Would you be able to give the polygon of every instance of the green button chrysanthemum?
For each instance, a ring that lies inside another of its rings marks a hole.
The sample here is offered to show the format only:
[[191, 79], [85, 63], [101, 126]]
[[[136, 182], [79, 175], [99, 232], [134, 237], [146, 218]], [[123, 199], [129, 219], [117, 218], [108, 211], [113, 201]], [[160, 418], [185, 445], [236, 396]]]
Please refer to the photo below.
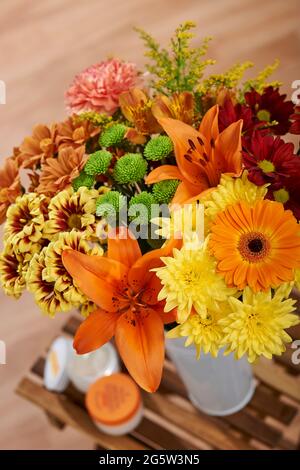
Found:
[[102, 132], [99, 138], [99, 144], [104, 147], [109, 147], [121, 143], [124, 138], [127, 128], [125, 125], [121, 124], [117, 124], [110, 126]]
[[152, 189], [155, 200], [160, 204], [168, 204], [172, 199], [180, 182], [179, 180], [174, 179], [172, 180], [165, 180], [154, 184]]
[[110, 191], [102, 195], [98, 198], [96, 202], [96, 215], [107, 218], [114, 216], [118, 214], [126, 204], [126, 197], [117, 191]]
[[156, 202], [152, 194], [144, 191], [139, 194], [131, 198], [129, 205], [129, 209], [128, 214], [131, 220], [138, 219], [140, 224], [147, 224], [151, 218], [151, 206], [155, 204]]
[[113, 176], [116, 181], [121, 184], [128, 184], [136, 182], [141, 180], [145, 176], [147, 169], [147, 162], [143, 158], [141, 154], [128, 153], [119, 159], [114, 167], [114, 171]]
[[72, 186], [75, 192], [76, 191], [79, 189], [79, 188], [84, 186], [90, 189], [93, 187], [94, 181], [94, 176], [90, 175], [89, 175], [84, 171], [82, 171], [79, 176], [75, 178], [72, 182]]
[[85, 173], [92, 176], [101, 174], [105, 174], [110, 164], [112, 158], [112, 154], [109, 152], [105, 150], [98, 150], [89, 156], [89, 158], [84, 168]]
[[157, 161], [162, 159], [168, 155], [173, 149], [173, 145], [171, 139], [167, 136], [157, 136], [159, 137], [152, 138], [147, 144], [144, 151], [144, 155], [147, 160]]

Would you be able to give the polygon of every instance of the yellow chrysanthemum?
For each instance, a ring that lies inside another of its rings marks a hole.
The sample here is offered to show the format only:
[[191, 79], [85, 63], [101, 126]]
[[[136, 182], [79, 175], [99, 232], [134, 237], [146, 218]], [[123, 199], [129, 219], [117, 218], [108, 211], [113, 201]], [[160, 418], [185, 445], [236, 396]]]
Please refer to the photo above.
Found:
[[248, 180], [246, 171], [245, 170], [240, 178], [234, 178], [227, 175], [223, 175], [220, 183], [215, 190], [207, 193], [205, 195], [200, 201], [204, 206], [205, 210], [205, 226], [207, 231], [218, 213], [226, 209], [226, 207], [241, 201], [245, 201], [251, 206], [255, 204], [259, 200], [263, 200], [267, 192], [267, 185], [258, 186]]
[[229, 299], [231, 313], [219, 321], [220, 324], [223, 328], [224, 334], [223, 343], [227, 348], [225, 354], [235, 352], [236, 359], [240, 359], [244, 354], [247, 354], [249, 362], [254, 362], [257, 357], [262, 355], [270, 359], [273, 354], [278, 355], [282, 354], [285, 350], [285, 343], [291, 341], [291, 337], [284, 330], [299, 323], [299, 317], [292, 313], [295, 309], [295, 300], [290, 299], [286, 299], [286, 293], [279, 288], [273, 295], [271, 290], [255, 293], [248, 287], [246, 287], [243, 294], [243, 299], [239, 300], [233, 297]]
[[157, 217], [152, 219], [151, 223], [158, 226], [160, 228], [155, 231], [156, 234], [167, 239], [173, 238], [186, 240], [191, 238], [195, 232], [200, 240], [204, 240], [204, 207], [202, 204], [194, 203], [193, 204], [189, 203], [180, 208], [178, 208], [170, 213], [170, 217]]
[[49, 219], [46, 223], [45, 228], [45, 232], [50, 240], [52, 240], [58, 237], [59, 233], [74, 230], [85, 233], [86, 237], [89, 238], [94, 235], [95, 237], [96, 227], [95, 218], [96, 200], [99, 195], [98, 191], [93, 189], [89, 189], [86, 187], [80, 187], [76, 193], [71, 187], [58, 193], [51, 201], [48, 208], [49, 212]]
[[55, 289], [55, 280], [49, 281], [45, 279], [46, 264], [45, 257], [46, 248], [43, 248], [40, 254], [35, 254], [33, 257], [26, 275], [26, 286], [29, 292], [33, 294], [36, 303], [42, 311], [44, 313], [53, 316], [60, 311], [67, 311], [75, 306], [79, 306], [66, 301], [61, 293]]
[[217, 303], [226, 301], [227, 297], [235, 294], [236, 289], [227, 287], [222, 276], [216, 272], [217, 261], [209, 254], [207, 248], [207, 241], [202, 244], [198, 241], [194, 241], [183, 246], [181, 250], [173, 249], [173, 257], [165, 257], [161, 258], [165, 266], [154, 269], [161, 282], [163, 287], [158, 296], [158, 300], [162, 300], [166, 299], [165, 311], [170, 311], [177, 307], [178, 317], [178, 322], [182, 323], [188, 318], [193, 308], [202, 318], [206, 318], [208, 310], [216, 308]]
[[14, 250], [19, 252], [19, 253], [32, 252], [34, 244], [40, 243], [43, 236], [44, 225], [47, 218], [47, 198], [43, 195], [38, 195], [34, 193], [29, 193], [17, 198], [15, 203], [7, 210], [7, 219], [4, 230], [4, 241], [14, 247]]
[[[6, 243], [4, 249], [0, 256], [0, 283], [6, 295], [8, 295], [19, 298], [26, 286], [25, 277], [31, 261], [33, 254], [32, 252], [28, 253], [20, 253], [14, 250], [12, 245]], [[42, 249], [38, 244], [34, 244], [34, 252], [38, 252]]]
[[85, 238], [84, 234], [73, 229], [71, 232], [64, 232], [58, 236], [57, 240], [50, 242], [45, 251], [45, 260], [46, 268], [43, 274], [44, 279], [49, 282], [54, 282], [55, 289], [59, 292], [61, 292], [65, 300], [73, 304], [81, 304], [85, 303], [87, 299], [77, 286], [74, 283], [73, 279], [66, 270], [64, 266], [61, 258], [63, 250], [70, 248], [85, 254], [103, 256], [103, 250], [101, 247], [97, 246], [92, 247]]
[[187, 347], [193, 344], [196, 349], [197, 359], [199, 359], [202, 351], [206, 354], [210, 353], [213, 357], [217, 357], [220, 348], [222, 343], [223, 335], [223, 331], [222, 327], [219, 323], [219, 320], [225, 315], [225, 311], [229, 309], [220, 304], [213, 310], [209, 310], [205, 319], [196, 313], [192, 313], [186, 321], [168, 332], [166, 337], [171, 338], [186, 337], [185, 347]]

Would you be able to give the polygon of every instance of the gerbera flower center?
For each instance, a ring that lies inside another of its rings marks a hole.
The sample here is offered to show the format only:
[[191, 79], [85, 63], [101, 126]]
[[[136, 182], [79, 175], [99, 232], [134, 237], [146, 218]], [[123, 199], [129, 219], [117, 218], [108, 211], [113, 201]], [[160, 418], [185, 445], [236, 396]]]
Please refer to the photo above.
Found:
[[266, 237], [262, 233], [256, 232], [249, 233], [243, 234], [240, 238], [238, 246], [239, 251], [244, 259], [250, 262], [256, 262], [260, 261], [266, 257], [269, 252], [270, 248], [269, 242]]
[[275, 166], [271, 161], [267, 160], [264, 159], [258, 163], [259, 168], [265, 173], [270, 173], [275, 171]]
[[68, 225], [70, 229], [76, 228], [77, 229], [81, 229], [81, 216], [78, 214], [71, 214], [68, 219]]

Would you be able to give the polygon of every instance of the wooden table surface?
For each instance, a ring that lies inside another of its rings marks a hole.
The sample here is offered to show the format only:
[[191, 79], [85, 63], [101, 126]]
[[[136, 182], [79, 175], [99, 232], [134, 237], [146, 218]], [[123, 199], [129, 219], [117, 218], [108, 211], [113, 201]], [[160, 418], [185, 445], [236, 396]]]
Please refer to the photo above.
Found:
[[[299, 61], [300, 51], [299, 30], [300, 4], [298, 0], [194, 0], [113, 0], [0, 0], [0, 79], [5, 81], [7, 89], [7, 104], [0, 106], [0, 160], [9, 155], [13, 146], [19, 144], [35, 123], [47, 123], [64, 117], [63, 93], [77, 71], [110, 55], [115, 55], [143, 64], [143, 53], [140, 42], [132, 27], [139, 26], [154, 34], [160, 41], [165, 42], [176, 26], [182, 21], [191, 19], [197, 21], [199, 38], [210, 34], [215, 37], [210, 49], [210, 55], [218, 61], [215, 71], [220, 71], [238, 61], [251, 60], [256, 62], [258, 69], [278, 58], [281, 62], [281, 67], [274, 77], [285, 82], [284, 88], [290, 97], [292, 80], [300, 79]], [[7, 366], [0, 365], [0, 449], [56, 449], [91, 448], [91, 442], [70, 429], [60, 433], [49, 426], [45, 417], [35, 408], [14, 394], [16, 384], [39, 352], [59, 330], [66, 317], [62, 314], [53, 320], [42, 316], [28, 294], [17, 302], [6, 297], [0, 291], [0, 339], [7, 343]]]

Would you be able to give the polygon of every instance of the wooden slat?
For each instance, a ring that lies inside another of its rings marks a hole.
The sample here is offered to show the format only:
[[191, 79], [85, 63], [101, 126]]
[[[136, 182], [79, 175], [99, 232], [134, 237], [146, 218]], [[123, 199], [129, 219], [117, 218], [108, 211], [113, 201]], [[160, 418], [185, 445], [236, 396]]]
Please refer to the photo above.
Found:
[[164, 396], [159, 393], [153, 394], [144, 394], [144, 401], [147, 407], [159, 415], [183, 429], [193, 434], [206, 442], [219, 449], [230, 450], [249, 449], [252, 447], [244, 440], [233, 437], [228, 431], [228, 428], [215, 420], [201, 414], [188, 411], [173, 403]]
[[262, 385], [258, 385], [254, 395], [249, 405], [252, 408], [264, 415], [268, 415], [274, 418], [282, 423], [287, 424], [291, 423], [298, 411], [295, 407], [288, 405], [280, 401], [280, 397], [275, 395], [268, 389]]
[[80, 318], [73, 316], [70, 317], [70, 318], [64, 326], [63, 329], [64, 332], [72, 336], [74, 336], [75, 333], [81, 322]]
[[235, 427], [239, 430], [247, 434], [251, 437], [255, 438], [271, 446], [276, 447], [280, 441], [281, 437], [281, 432], [273, 428], [260, 419], [255, 416], [251, 414], [245, 409], [241, 411], [241, 412], [226, 416], [223, 419]]
[[80, 407], [71, 401], [66, 399], [66, 397], [60, 394], [51, 393], [43, 387], [27, 378], [23, 378], [17, 388], [16, 393], [30, 401], [61, 421], [74, 428], [86, 434], [97, 444], [109, 450], [121, 450], [125, 449], [132, 450], [143, 450], [148, 448], [129, 436], [109, 436], [100, 432], [93, 423], [87, 413]]
[[195, 450], [197, 448], [191, 443], [186, 440], [182, 439], [156, 423], [148, 419], [144, 418], [138, 428], [131, 434], [138, 439], [154, 449], [167, 450], [183, 450], [187, 449], [191, 450]]
[[40, 377], [43, 377], [45, 364], [45, 358], [41, 357], [39, 357], [36, 361], [31, 368], [31, 372], [36, 375]]
[[[297, 412], [296, 408], [281, 402], [278, 396], [267, 392], [267, 389], [259, 384], [251, 401], [251, 407], [264, 414], [269, 415], [283, 423], [287, 424], [291, 422]], [[163, 374], [161, 385], [159, 390], [162, 392], [172, 393], [187, 398], [187, 394], [186, 389], [181, 380], [175, 372], [165, 367]]]
[[[180, 438], [147, 418], [144, 418], [140, 426], [131, 434], [145, 444], [150, 446], [155, 449], [196, 449], [190, 442]], [[77, 390], [71, 383], [63, 394], [72, 402], [84, 408], [84, 395]], [[42, 377], [44, 368], [45, 360], [44, 358], [39, 358], [31, 369], [38, 377]]]
[[292, 349], [290, 345], [287, 348], [286, 352], [280, 356], [276, 356], [274, 357], [275, 361], [276, 362], [285, 366], [287, 372], [291, 374], [296, 376], [299, 375], [300, 377], [300, 363], [298, 364], [293, 363], [292, 358], [293, 353], [295, 353], [295, 349]]
[[[204, 443], [218, 449], [248, 449], [253, 447], [248, 443], [250, 438], [270, 447], [293, 448], [294, 444], [284, 440], [281, 429], [264, 421], [264, 417], [270, 416], [282, 425], [287, 425], [292, 422], [298, 411], [296, 407], [281, 401], [279, 393], [300, 401], [299, 381], [290, 374], [289, 361], [288, 356], [281, 360], [286, 368], [272, 362], [260, 362], [254, 367], [255, 374], [261, 381], [249, 405], [239, 413], [221, 418], [213, 418], [205, 415], [188, 406], [186, 389], [170, 361], [166, 361], [161, 385], [158, 394], [144, 394], [144, 401], [146, 409], [150, 410], [138, 428], [127, 438], [131, 439], [132, 445], [145, 446], [155, 449], [195, 449], [195, 439], [199, 439]], [[93, 430], [99, 433], [91, 421], [84, 407], [84, 396], [71, 385], [60, 395], [54, 394], [37, 385], [45, 394], [53, 395], [55, 403], [71, 406], [92, 425]], [[30, 398], [28, 389], [24, 395], [28, 392], [28, 398], [42, 408], [56, 420], [61, 421], [61, 409], [53, 413], [38, 397]], [[73, 335], [80, 324], [80, 319], [72, 316], [62, 330], [69, 335]], [[43, 378], [45, 359], [41, 356], [32, 367], [31, 372], [39, 378]], [[94, 441], [100, 446], [110, 449], [105, 442]], [[182, 430], [182, 435], [176, 432], [176, 427]], [[170, 428], [164, 422], [170, 422]], [[89, 428], [88, 430], [83, 432], [91, 433]], [[113, 448], [118, 447], [112, 443]], [[110, 435], [106, 439], [111, 440]]]
[[297, 401], [300, 401], [300, 381], [287, 374], [280, 366], [276, 365], [270, 361], [266, 362], [261, 360], [254, 367], [254, 372], [257, 377], [264, 383], [268, 385], [281, 393], [289, 396]]

